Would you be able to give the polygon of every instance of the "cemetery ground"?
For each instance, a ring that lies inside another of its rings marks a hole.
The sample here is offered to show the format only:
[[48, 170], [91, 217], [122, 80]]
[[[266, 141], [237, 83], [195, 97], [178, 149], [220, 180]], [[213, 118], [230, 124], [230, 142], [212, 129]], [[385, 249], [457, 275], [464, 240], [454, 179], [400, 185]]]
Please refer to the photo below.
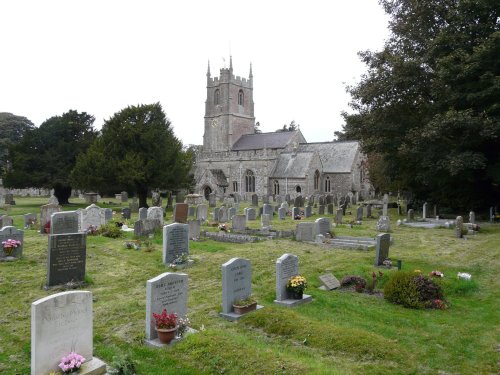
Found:
[[[499, 304], [500, 294], [500, 225], [483, 223], [479, 234], [456, 240], [453, 229], [427, 229], [396, 226], [397, 213], [390, 209], [393, 242], [390, 248], [390, 259], [402, 259], [404, 271], [420, 270], [425, 274], [437, 269], [446, 275], [440, 281], [450, 308], [443, 310], [422, 310], [408, 309], [372, 295], [341, 291], [324, 291], [319, 289], [319, 275], [331, 272], [339, 279], [347, 275], [358, 275], [370, 279], [373, 271], [385, 273], [376, 288], [381, 288], [390, 274], [399, 271], [373, 267], [374, 251], [338, 249], [286, 239], [265, 240], [257, 243], [235, 244], [203, 240], [190, 242], [190, 258], [195, 260], [193, 267], [180, 271], [189, 274], [188, 313], [192, 328], [200, 330], [165, 350], [144, 346], [146, 281], [168, 270], [162, 262], [162, 238], [160, 230], [154, 237], [152, 251], [125, 249], [124, 241], [133, 237], [129, 232], [121, 240], [91, 235], [87, 239], [86, 289], [93, 293], [94, 355], [112, 365], [119, 357], [127, 356], [135, 363], [138, 374], [405, 374], [491, 374], [500, 372]], [[47, 271], [47, 237], [34, 230], [25, 230], [23, 257], [20, 261], [0, 263], [0, 374], [30, 374], [30, 303], [59, 291], [43, 289]], [[246, 315], [237, 322], [230, 322], [217, 315], [221, 310], [221, 265], [234, 257], [249, 259], [252, 265], [252, 294], [264, 308]], [[307, 278], [309, 286], [305, 293], [312, 295], [313, 302], [291, 309], [272, 304], [275, 297], [275, 262], [284, 252], [299, 256], [300, 273]], [[17, 198], [9, 213], [18, 229], [23, 227], [22, 213], [36, 213], [47, 198]], [[362, 225], [349, 228], [344, 225], [332, 230], [337, 235], [375, 237], [376, 219], [364, 219]], [[280, 222], [275, 215], [270, 225], [278, 229], [294, 229], [297, 222], [288, 217]], [[469, 272], [473, 278], [469, 282], [457, 279], [457, 272]], [[109, 205], [98, 202], [99, 206], [121, 210], [120, 202]], [[63, 208], [70, 211], [87, 205], [76, 199], [79, 204]], [[250, 227], [259, 228], [260, 219], [249, 223]], [[166, 224], [171, 221], [172, 210], [167, 212]], [[205, 224], [201, 230], [218, 230]], [[314, 215], [306, 221], [314, 221], [319, 215]], [[345, 222], [353, 219], [352, 215], [346, 215]]]

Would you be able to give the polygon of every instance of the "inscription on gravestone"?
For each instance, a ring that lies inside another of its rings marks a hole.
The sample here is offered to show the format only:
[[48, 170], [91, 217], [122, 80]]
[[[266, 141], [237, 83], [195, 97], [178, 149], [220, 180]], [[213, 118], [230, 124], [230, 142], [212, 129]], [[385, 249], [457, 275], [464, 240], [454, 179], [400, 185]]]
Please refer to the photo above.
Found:
[[169, 264], [171, 263], [182, 254], [189, 254], [189, 225], [187, 224], [174, 223], [169, 225], [164, 226], [163, 231], [163, 259], [165, 264]]
[[75, 211], [67, 211], [63, 212], [59, 212], [51, 214], [51, 219], [50, 234], [57, 234], [78, 233], [79, 223], [79, 214]]
[[53, 235], [49, 235], [48, 264], [48, 278], [47, 286], [61, 285], [71, 281], [78, 282], [84, 281], [85, 274], [86, 252], [86, 234], [57, 234]]
[[284, 254], [277, 260], [276, 265], [276, 300], [280, 301], [288, 298], [288, 294], [286, 289], [286, 285], [290, 277], [298, 275], [299, 270], [298, 257], [292, 254]]
[[321, 282], [325, 288], [325, 289], [330, 290], [336, 289], [340, 287], [340, 283], [337, 278], [330, 273], [329, 274], [321, 275], [319, 277]]

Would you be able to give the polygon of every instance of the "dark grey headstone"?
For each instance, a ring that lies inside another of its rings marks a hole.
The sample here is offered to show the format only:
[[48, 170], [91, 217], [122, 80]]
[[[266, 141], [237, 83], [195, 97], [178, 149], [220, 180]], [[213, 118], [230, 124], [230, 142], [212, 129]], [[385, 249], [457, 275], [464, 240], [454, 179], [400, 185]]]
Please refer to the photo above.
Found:
[[328, 203], [330, 204], [327, 204], [327, 213], [329, 214], [333, 214], [334, 206], [332, 203]]
[[86, 253], [86, 234], [78, 233], [71, 234], [54, 234], [49, 235], [48, 262], [48, 267], [47, 286], [52, 286], [65, 284], [69, 282], [80, 282], [84, 281], [85, 275]]
[[252, 206], [253, 206], [257, 207], [258, 205], [258, 198], [257, 194], [252, 194]]
[[293, 220], [296, 220], [296, 218], [300, 217], [300, 208], [298, 207], [293, 207], [292, 210], [292, 214]]
[[331, 224], [330, 219], [326, 218], [319, 218], [315, 220], [315, 224], [317, 225], [317, 229], [316, 232], [323, 235], [329, 234], [331, 229]]
[[232, 219], [232, 229], [241, 231], [246, 229], [246, 216], [242, 214], [236, 214], [238, 215], [234, 215]]
[[75, 211], [65, 211], [63, 212], [59, 212], [53, 213], [51, 217], [51, 221], [50, 234], [60, 234], [79, 233], [79, 214]]
[[139, 220], [143, 220], [147, 219], [147, 208], [145, 207], [141, 207], [139, 210]]
[[123, 208], [122, 211], [122, 217], [125, 219], [130, 219], [131, 217], [131, 209], [129, 208]]
[[305, 218], [307, 218], [311, 216], [312, 216], [312, 206], [306, 206], [305, 209]]
[[20, 258], [22, 255], [24, 244], [24, 232], [12, 226], [6, 226], [0, 229], [0, 258], [4, 258], [8, 255], [4, 251], [3, 247], [1, 244], [1, 242], [11, 239], [16, 240], [21, 242], [21, 244], [13, 250], [10, 256], [17, 258]]
[[363, 217], [363, 208], [364, 207], [360, 206], [357, 208], [356, 215], [356, 221], [362, 221]]
[[325, 206], [323, 205], [319, 205], [318, 210], [318, 214], [320, 215], [324, 215], [325, 213]]
[[162, 224], [158, 219], [146, 219], [144, 220], [139, 220], [134, 223], [134, 236], [139, 237], [146, 236], [154, 233], [156, 229], [161, 228]]
[[169, 225], [165, 225], [163, 228], [163, 260], [166, 265], [171, 263], [182, 254], [189, 254], [189, 225], [187, 224], [174, 223]]
[[386, 233], [382, 234], [378, 234], [376, 238], [376, 252], [374, 265], [379, 266], [383, 264], [384, 260], [386, 260], [389, 256], [390, 239], [390, 235]]

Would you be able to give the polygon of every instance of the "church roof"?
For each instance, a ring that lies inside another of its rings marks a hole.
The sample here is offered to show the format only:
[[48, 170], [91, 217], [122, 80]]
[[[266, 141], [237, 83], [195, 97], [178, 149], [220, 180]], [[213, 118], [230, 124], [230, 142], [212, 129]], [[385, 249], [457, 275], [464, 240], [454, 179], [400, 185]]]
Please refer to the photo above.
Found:
[[282, 153], [278, 156], [275, 168], [270, 177], [273, 178], [304, 178], [308, 172], [311, 161], [314, 156], [314, 152], [301, 152], [299, 153]]
[[355, 141], [343, 141], [341, 142], [332, 142], [310, 143], [301, 143], [298, 148], [298, 152], [317, 152], [323, 167], [323, 173], [351, 173], [355, 159], [359, 149], [359, 142]]
[[242, 135], [235, 143], [232, 148], [233, 151], [253, 150], [258, 149], [265, 149], [263, 148], [274, 149], [285, 148], [294, 138], [297, 132], [298, 131], [285, 131], [283, 132], [278, 132], [262, 133], [250, 134]]

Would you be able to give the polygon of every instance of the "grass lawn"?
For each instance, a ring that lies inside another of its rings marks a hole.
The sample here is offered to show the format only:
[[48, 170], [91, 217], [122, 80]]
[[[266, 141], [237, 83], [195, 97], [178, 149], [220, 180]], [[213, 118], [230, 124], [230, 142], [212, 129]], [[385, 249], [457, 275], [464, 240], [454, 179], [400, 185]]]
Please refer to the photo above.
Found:
[[[355, 273], [369, 279], [373, 269], [374, 251], [330, 249], [287, 239], [270, 240], [249, 244], [233, 244], [208, 241], [190, 242], [190, 254], [195, 266], [182, 271], [189, 275], [188, 310], [192, 328], [201, 330], [165, 351], [144, 346], [146, 281], [168, 270], [162, 262], [162, 238], [159, 232], [154, 239], [154, 251], [148, 252], [124, 248], [124, 239], [133, 237], [130, 233], [120, 240], [91, 235], [87, 239], [87, 290], [92, 291], [94, 300], [94, 354], [109, 364], [117, 357], [128, 355], [135, 362], [138, 374], [467, 374], [500, 374], [499, 300], [500, 244], [500, 224], [483, 223], [479, 234], [466, 239], [454, 239], [454, 229], [421, 229], [395, 226], [396, 211], [390, 210], [394, 242], [390, 249], [390, 258], [403, 260], [403, 270], [421, 270], [424, 274], [440, 269], [446, 276], [441, 280], [450, 309], [444, 310], [413, 310], [394, 305], [381, 298], [364, 294], [320, 290], [319, 275], [331, 271], [338, 279]], [[30, 374], [30, 324], [31, 302], [57, 292], [43, 290], [47, 271], [47, 237], [34, 230], [26, 230], [23, 257], [19, 262], [0, 262], [0, 374]], [[253, 294], [264, 309], [247, 315], [235, 324], [220, 318], [222, 295], [221, 265], [235, 256], [251, 260]], [[299, 256], [301, 274], [307, 277], [309, 284], [306, 293], [313, 296], [314, 302], [290, 309], [275, 305], [275, 261], [285, 252]], [[9, 213], [17, 228], [23, 228], [23, 213], [39, 213], [39, 208], [47, 199], [16, 197], [17, 205], [11, 207]], [[370, 219], [351, 229], [344, 226], [334, 229], [335, 235], [374, 236], [376, 220]], [[280, 223], [275, 216], [271, 224], [277, 229], [292, 229], [296, 224], [289, 217]], [[119, 210], [121, 206], [116, 200], [107, 198], [99, 206]], [[473, 274], [470, 282], [456, 280], [458, 271]], [[86, 205], [81, 200], [75, 199], [76, 204], [63, 208], [70, 211]], [[381, 284], [396, 270], [382, 270], [385, 274]], [[249, 226], [256, 229], [261, 221], [255, 221]], [[344, 220], [352, 220], [355, 209]], [[166, 216], [171, 221], [172, 211]]]

